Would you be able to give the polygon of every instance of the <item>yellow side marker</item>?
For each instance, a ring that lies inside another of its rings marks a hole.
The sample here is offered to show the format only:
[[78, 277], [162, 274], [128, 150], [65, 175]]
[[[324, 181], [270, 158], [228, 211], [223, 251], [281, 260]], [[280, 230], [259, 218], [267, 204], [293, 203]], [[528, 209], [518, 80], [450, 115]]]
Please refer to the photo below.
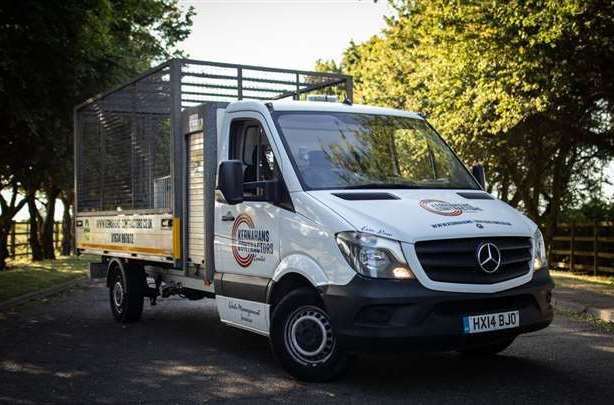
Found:
[[175, 259], [181, 259], [181, 234], [180, 217], [174, 217], [172, 224], [172, 254]]

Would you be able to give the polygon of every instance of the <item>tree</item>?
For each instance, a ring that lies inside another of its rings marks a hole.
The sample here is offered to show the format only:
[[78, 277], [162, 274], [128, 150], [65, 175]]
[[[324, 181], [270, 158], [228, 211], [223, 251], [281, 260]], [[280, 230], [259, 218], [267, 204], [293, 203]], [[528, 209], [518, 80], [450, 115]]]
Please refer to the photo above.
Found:
[[[11, 220], [18, 205], [24, 205], [15, 193], [21, 188], [31, 199], [37, 193], [44, 195], [47, 206], [40, 237], [44, 256], [50, 258], [54, 257], [53, 240], [53, 216], [56, 199], [61, 195], [69, 204], [73, 198], [72, 115], [73, 107], [87, 98], [106, 89], [147, 68], [154, 62], [179, 54], [177, 44], [188, 36], [192, 22], [193, 8], [182, 11], [176, 0], [69, 0], [58, 2], [39, 0], [9, 0], [0, 5], [0, 109], [1, 113], [0, 132], [3, 144], [1, 181], [4, 188], [14, 192], [8, 202], [15, 200], [15, 207], [3, 203], [0, 227], [0, 243], [6, 239], [4, 223]], [[6, 255], [0, 254], [0, 270], [4, 268]], [[28, 170], [21, 168], [26, 161]], [[2, 243], [2, 250], [6, 252], [6, 245]]]
[[427, 113], [432, 121], [467, 161], [482, 160], [489, 174], [489, 189], [511, 205], [522, 209], [537, 222], [549, 224], [547, 235], [551, 235], [563, 207], [568, 205], [580, 172], [585, 173], [598, 162], [604, 162], [614, 156], [613, 112], [614, 105], [614, 3], [602, 0], [422, 1], [392, 1], [398, 15], [389, 18], [384, 32], [361, 44], [351, 43], [344, 55], [341, 69], [355, 77], [357, 100]]
[[2, 142], [3, 146], [0, 150], [0, 270], [4, 269], [4, 263], [9, 254], [7, 242], [14, 216], [22, 209], [33, 196], [33, 191], [25, 189], [25, 196], [20, 196], [18, 192], [21, 185], [20, 179], [26, 179], [32, 177], [32, 167], [27, 159], [22, 155], [15, 152], [23, 149], [27, 149], [28, 141], [23, 135], [29, 129], [25, 123], [10, 122], [7, 118], [7, 114], [3, 109], [0, 113], [0, 132], [3, 137]]

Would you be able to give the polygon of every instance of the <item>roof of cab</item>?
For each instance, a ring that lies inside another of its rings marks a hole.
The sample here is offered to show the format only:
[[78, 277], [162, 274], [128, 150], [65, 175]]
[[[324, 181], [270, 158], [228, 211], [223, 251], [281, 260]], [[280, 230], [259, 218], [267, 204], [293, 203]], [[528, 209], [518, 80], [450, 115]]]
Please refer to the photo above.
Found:
[[351, 105], [342, 103], [302, 101], [255, 101], [247, 100], [234, 102], [229, 105], [227, 109], [228, 112], [244, 110], [260, 110], [270, 103], [273, 107], [273, 111], [300, 111], [305, 112], [314, 111], [337, 112], [356, 113], [380, 115], [394, 115], [423, 120], [424, 118], [417, 113], [388, 108], [355, 104]]

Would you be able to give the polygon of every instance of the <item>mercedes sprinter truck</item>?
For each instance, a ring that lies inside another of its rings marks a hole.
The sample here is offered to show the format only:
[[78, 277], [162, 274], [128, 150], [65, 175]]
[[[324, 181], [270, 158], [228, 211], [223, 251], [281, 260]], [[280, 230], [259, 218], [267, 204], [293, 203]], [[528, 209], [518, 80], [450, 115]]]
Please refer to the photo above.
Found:
[[[173, 294], [190, 299], [214, 299], [221, 322], [268, 337], [277, 360], [293, 377], [308, 381], [331, 380], [347, 369], [352, 353], [385, 350], [452, 350], [473, 355], [496, 354], [510, 345], [518, 335], [547, 327], [552, 320], [551, 293], [553, 286], [548, 270], [543, 237], [537, 225], [523, 214], [489, 194], [424, 117], [414, 112], [352, 104], [352, 78], [345, 75], [176, 59], [155, 68], [125, 84], [85, 102], [75, 109], [76, 235], [78, 252], [99, 255], [100, 261], [89, 266], [92, 276], [106, 279], [112, 314], [119, 323], [139, 320], [146, 299], [152, 304]], [[337, 94], [343, 102], [309, 102], [307, 93]]]

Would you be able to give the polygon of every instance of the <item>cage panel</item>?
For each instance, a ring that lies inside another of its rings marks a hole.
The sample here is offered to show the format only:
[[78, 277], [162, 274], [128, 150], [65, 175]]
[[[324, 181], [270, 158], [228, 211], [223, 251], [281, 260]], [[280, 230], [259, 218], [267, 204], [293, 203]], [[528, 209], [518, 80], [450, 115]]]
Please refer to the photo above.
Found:
[[163, 67], [138, 80], [96, 99], [77, 110], [77, 203], [79, 212], [122, 211], [157, 209], [169, 211], [172, 207], [168, 188], [171, 172], [170, 158], [171, 116], [170, 77], [168, 67]]

